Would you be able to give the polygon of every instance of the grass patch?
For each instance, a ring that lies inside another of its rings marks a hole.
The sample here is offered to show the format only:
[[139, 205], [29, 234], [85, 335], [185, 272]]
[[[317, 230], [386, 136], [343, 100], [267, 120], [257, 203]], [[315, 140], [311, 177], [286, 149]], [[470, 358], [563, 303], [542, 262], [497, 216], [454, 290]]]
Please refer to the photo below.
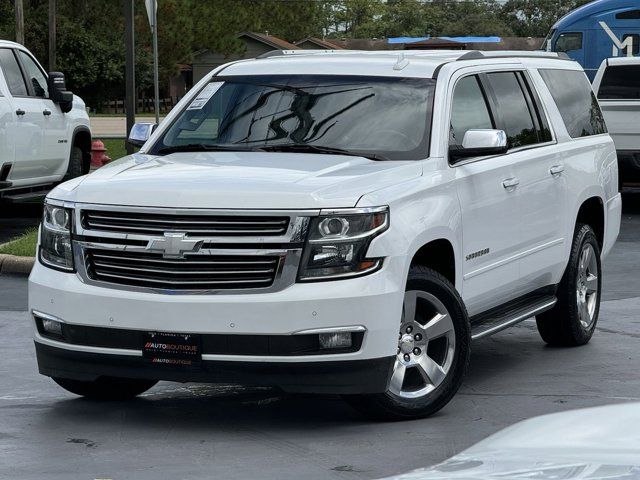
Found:
[[28, 230], [22, 235], [7, 243], [0, 245], [0, 254], [6, 254], [31, 257], [35, 256], [38, 231], [37, 227]]
[[106, 154], [113, 160], [126, 156], [125, 139], [102, 139], [103, 142], [107, 150]]

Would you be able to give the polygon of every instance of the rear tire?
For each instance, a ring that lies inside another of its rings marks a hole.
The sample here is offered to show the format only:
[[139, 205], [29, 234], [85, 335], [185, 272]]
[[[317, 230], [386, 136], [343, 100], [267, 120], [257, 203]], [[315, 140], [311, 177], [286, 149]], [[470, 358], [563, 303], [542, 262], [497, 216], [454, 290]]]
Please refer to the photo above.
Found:
[[588, 343], [594, 332], [597, 322], [599, 313], [601, 285], [601, 269], [600, 248], [594, 232], [589, 225], [577, 224], [575, 232], [569, 262], [557, 291], [558, 300], [554, 308], [537, 316], [536, 321], [539, 333], [546, 343], [553, 346], [579, 346]]
[[80, 147], [72, 146], [70, 156], [67, 172], [64, 177], [63, 182], [80, 176], [84, 174], [83, 169], [83, 153]]
[[129, 400], [147, 391], [155, 385], [158, 381], [150, 380], [133, 379], [110, 377], [100, 377], [93, 381], [83, 381], [54, 377], [53, 379], [59, 386], [72, 393], [96, 400]]
[[470, 327], [467, 313], [462, 300], [452, 284], [444, 277], [433, 270], [420, 266], [414, 266], [409, 272], [402, 315], [398, 351], [387, 392], [377, 394], [344, 396], [345, 400], [354, 408], [371, 417], [386, 420], [414, 419], [429, 416], [443, 408], [453, 397], [461, 385], [468, 365], [470, 354]]

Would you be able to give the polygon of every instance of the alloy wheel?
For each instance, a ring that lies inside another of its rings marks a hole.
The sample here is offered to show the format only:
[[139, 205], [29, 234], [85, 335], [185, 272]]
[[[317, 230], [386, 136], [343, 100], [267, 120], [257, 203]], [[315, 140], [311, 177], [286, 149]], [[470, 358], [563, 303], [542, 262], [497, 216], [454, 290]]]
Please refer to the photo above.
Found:
[[578, 315], [581, 325], [587, 330], [591, 328], [595, 319], [597, 301], [599, 293], [598, 266], [595, 250], [591, 244], [587, 243], [583, 246], [579, 259], [579, 263], [577, 273], [576, 293], [577, 301]]
[[446, 307], [433, 295], [423, 291], [412, 290], [405, 292], [402, 319], [399, 335], [397, 355], [389, 387], [389, 392], [400, 397], [409, 399], [422, 397], [430, 393], [443, 382], [452, 367], [456, 344], [453, 321]]

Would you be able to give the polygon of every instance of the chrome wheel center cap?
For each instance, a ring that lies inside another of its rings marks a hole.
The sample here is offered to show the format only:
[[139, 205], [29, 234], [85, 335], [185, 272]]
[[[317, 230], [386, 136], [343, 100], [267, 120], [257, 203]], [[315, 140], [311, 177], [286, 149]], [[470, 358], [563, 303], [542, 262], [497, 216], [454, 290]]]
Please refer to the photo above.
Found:
[[401, 337], [400, 342], [400, 346], [401, 352], [407, 354], [412, 352], [414, 347], [414, 339], [412, 335], [408, 334], [405, 334]]

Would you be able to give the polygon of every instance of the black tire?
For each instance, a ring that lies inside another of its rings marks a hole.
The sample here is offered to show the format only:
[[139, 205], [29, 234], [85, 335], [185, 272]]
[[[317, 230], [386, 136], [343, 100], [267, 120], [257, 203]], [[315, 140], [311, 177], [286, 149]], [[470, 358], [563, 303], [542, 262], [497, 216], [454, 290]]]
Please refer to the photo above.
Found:
[[153, 380], [132, 379], [109, 377], [101, 377], [93, 381], [83, 381], [54, 377], [53, 380], [60, 386], [69, 392], [95, 400], [129, 400], [145, 392], [154, 386], [158, 382]]
[[[578, 224], [575, 230], [569, 262], [557, 291], [557, 302], [553, 309], [536, 316], [537, 328], [543, 340], [548, 344], [554, 346], [580, 346], [589, 342], [594, 332], [597, 322], [599, 313], [601, 285], [602, 278], [601, 269], [600, 248], [593, 229], [589, 225]], [[584, 324], [580, 317], [579, 296], [578, 291], [580, 279], [580, 265], [582, 252], [589, 246], [592, 248], [595, 255], [595, 265], [597, 265], [597, 292], [595, 293], [594, 312], [588, 325]]]
[[[461, 298], [451, 283], [445, 277], [430, 269], [420, 266], [415, 266], [410, 269], [407, 283], [406, 292], [410, 292], [415, 290], [427, 293], [438, 299], [443, 304], [452, 320], [455, 339], [455, 345], [449, 369], [441, 383], [428, 393], [418, 398], [404, 398], [389, 391], [384, 393], [364, 395], [349, 395], [343, 397], [351, 406], [368, 416], [383, 420], [404, 420], [420, 418], [430, 416], [444, 407], [453, 397], [461, 385], [468, 366], [470, 355], [470, 326], [467, 311]], [[402, 355], [399, 347], [398, 355]]]
[[84, 174], [83, 169], [83, 153], [80, 147], [72, 146], [70, 156], [67, 172], [64, 177], [63, 182], [80, 176]]

